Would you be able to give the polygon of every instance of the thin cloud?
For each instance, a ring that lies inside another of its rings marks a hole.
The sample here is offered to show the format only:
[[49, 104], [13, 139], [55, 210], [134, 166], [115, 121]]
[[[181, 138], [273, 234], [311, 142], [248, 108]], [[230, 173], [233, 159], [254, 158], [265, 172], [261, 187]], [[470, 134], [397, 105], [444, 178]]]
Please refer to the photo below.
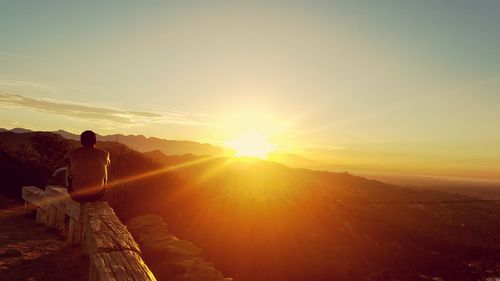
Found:
[[0, 86], [8, 87], [27, 88], [31, 88], [43, 91], [55, 91], [55, 89], [53, 86], [43, 83], [28, 81], [12, 79], [0, 79]]
[[158, 122], [170, 124], [191, 125], [211, 125], [202, 121], [190, 118], [190, 116], [182, 116], [167, 113], [163, 114], [154, 112], [129, 111], [112, 108], [56, 100], [50, 99], [39, 99], [13, 94], [0, 94], [0, 105], [8, 107], [19, 107], [41, 112], [71, 117], [86, 120], [101, 121], [119, 123], [125, 125], [140, 125], [151, 122]]

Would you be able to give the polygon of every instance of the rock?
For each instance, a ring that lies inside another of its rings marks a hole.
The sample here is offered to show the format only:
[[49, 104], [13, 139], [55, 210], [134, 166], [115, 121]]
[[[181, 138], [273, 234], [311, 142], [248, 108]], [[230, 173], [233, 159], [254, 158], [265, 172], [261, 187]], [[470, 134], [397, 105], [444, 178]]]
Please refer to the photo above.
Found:
[[168, 261], [168, 266], [177, 269], [178, 272], [183, 273], [193, 271], [197, 268], [206, 263], [202, 258], [198, 257], [183, 257], [179, 258], [175, 258]]
[[171, 236], [161, 240], [153, 241], [144, 240], [142, 247], [143, 250], [146, 255], [151, 255], [156, 256], [160, 255], [164, 257], [190, 257], [197, 256], [201, 254], [201, 248], [196, 247], [194, 244], [188, 241], [179, 239], [174, 236]]
[[162, 260], [161, 263], [154, 267], [156, 271], [155, 274], [159, 280], [170, 280], [173, 276], [190, 273], [204, 263], [203, 259], [199, 257], [180, 257], [182, 258], [177, 257], [172, 259]]
[[200, 267], [192, 274], [199, 280], [210, 281], [214, 280], [219, 280], [223, 278], [223, 276], [221, 272], [210, 266], [202, 266], [204, 267]]
[[139, 216], [135, 217], [129, 220], [126, 227], [130, 230], [133, 235], [142, 233], [142, 231], [151, 231], [168, 234], [168, 230], [167, 225], [161, 217], [157, 215], [151, 215]]
[[145, 245], [155, 244], [163, 241], [171, 239], [171, 235], [168, 231], [166, 224], [160, 216], [156, 215], [147, 215], [143, 216], [135, 217], [129, 220], [127, 227], [130, 232], [141, 247]]
[[192, 243], [178, 238], [168, 232], [167, 225], [159, 215], [147, 215], [132, 218], [127, 222], [127, 227], [141, 248], [142, 252], [152, 263], [151, 265], [154, 273], [160, 280], [181, 281], [235, 281], [230, 278], [224, 278], [221, 272], [215, 269], [212, 264], [199, 257], [203, 250]]
[[138, 235], [136, 235], [137, 239], [137, 241], [140, 245], [144, 245], [158, 243], [163, 241], [170, 240], [172, 239], [172, 235], [167, 233], [163, 233], [158, 231], [150, 230], [145, 230]]

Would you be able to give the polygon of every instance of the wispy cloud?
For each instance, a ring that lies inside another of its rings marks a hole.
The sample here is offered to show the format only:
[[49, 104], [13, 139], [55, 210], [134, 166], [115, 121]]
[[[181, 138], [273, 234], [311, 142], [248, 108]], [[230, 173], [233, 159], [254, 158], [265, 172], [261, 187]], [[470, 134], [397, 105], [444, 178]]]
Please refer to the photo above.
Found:
[[14, 94], [10, 94], [0, 93], [0, 106], [9, 107], [18, 107], [41, 112], [87, 120], [100, 121], [118, 123], [124, 125], [140, 125], [152, 122], [159, 122], [167, 124], [192, 125], [203, 126], [211, 125], [203, 120], [199, 120], [196, 115], [169, 113], [148, 112], [138, 111], [130, 111], [107, 107], [64, 101], [49, 99], [43, 99], [35, 98]]
[[7, 87], [26, 88], [30, 88], [43, 91], [55, 91], [55, 88], [52, 86], [47, 84], [29, 81], [12, 79], [7, 79], [4, 78], [0, 79], [0, 87]]
[[1, 119], [0, 120], [0, 127], [3, 128], [12, 128], [26, 126], [28, 127], [32, 125], [30, 124], [22, 124], [16, 121]]

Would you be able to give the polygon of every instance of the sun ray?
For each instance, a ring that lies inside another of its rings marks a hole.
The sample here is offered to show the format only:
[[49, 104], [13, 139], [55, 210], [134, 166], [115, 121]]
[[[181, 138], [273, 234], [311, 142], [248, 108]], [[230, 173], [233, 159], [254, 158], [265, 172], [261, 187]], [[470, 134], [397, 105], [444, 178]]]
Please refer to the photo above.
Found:
[[205, 182], [216, 175], [229, 165], [235, 160], [231, 158], [228, 158], [224, 160], [221, 163], [213, 165], [212, 167], [203, 172], [196, 178], [196, 182], [199, 184]]
[[227, 142], [226, 141], [226, 146], [236, 151], [236, 157], [255, 157], [263, 159], [267, 158], [268, 153], [272, 152], [274, 149], [274, 145], [270, 143], [266, 137], [262, 135], [255, 133], [247, 133]]

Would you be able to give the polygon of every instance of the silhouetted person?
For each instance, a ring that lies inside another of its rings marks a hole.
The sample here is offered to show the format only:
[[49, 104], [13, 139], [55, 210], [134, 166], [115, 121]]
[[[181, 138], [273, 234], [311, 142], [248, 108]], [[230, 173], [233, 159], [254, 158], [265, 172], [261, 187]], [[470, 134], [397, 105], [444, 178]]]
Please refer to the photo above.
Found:
[[94, 132], [87, 130], [80, 135], [82, 147], [71, 150], [66, 156], [68, 183], [68, 192], [73, 200], [81, 202], [90, 202], [100, 200], [104, 194], [108, 176], [107, 173], [107, 168], [110, 163], [109, 153], [101, 149], [95, 148], [96, 140], [96, 136]]

